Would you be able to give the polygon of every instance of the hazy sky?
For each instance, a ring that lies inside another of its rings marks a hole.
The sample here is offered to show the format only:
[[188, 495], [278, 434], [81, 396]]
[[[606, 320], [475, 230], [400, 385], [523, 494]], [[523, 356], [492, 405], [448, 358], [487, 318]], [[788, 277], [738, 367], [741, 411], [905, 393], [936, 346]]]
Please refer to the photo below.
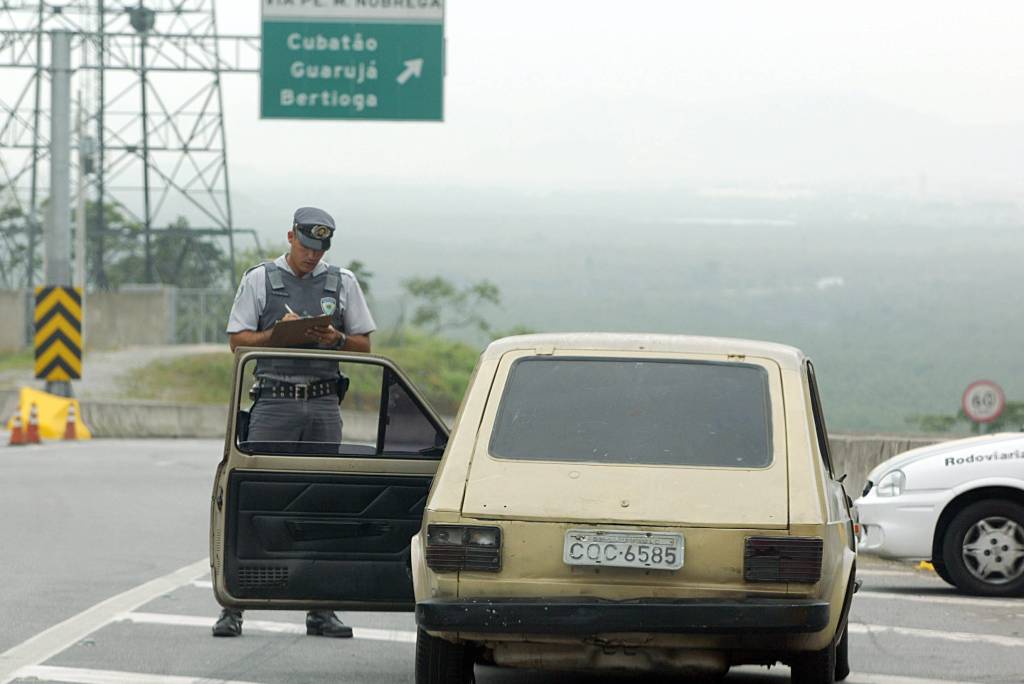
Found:
[[[232, 172], [237, 187], [268, 187], [285, 178], [292, 185], [400, 183], [418, 185], [507, 187], [536, 189], [666, 186], [681, 183], [813, 184], [819, 182], [878, 184], [926, 179], [935, 187], [999, 192], [1023, 190], [1024, 48], [1020, 41], [1024, 4], [1017, 2], [864, 2], [843, 5], [817, 2], [731, 2], [524, 0], [449, 0], [446, 7], [448, 52], [444, 123], [259, 121], [257, 76], [233, 76], [225, 78]], [[219, 20], [224, 32], [258, 32], [260, 23], [256, 1], [218, 0]]]

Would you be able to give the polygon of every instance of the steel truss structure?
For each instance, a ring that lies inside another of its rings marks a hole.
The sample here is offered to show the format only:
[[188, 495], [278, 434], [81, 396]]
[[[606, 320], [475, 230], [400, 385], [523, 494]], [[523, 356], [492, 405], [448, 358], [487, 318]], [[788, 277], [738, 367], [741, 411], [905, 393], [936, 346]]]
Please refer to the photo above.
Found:
[[146, 282], [157, 282], [153, 253], [153, 237], [162, 230], [181, 230], [177, 218], [184, 218], [193, 234], [220, 237], [226, 244], [233, 275], [236, 226], [232, 214], [221, 82], [223, 73], [257, 73], [260, 53], [259, 36], [218, 35], [213, 0], [139, 0], [137, 5], [114, 4], [107, 0], [0, 0], [0, 288], [31, 287], [38, 282], [39, 243], [47, 191], [50, 122], [49, 47], [53, 31], [71, 33], [73, 85], [83, 125], [72, 133], [72, 144], [87, 154], [82, 186], [95, 211], [96, 234], [90, 236], [91, 284], [102, 289], [108, 285], [104, 259], [111, 230], [100, 207], [112, 204], [144, 230]]

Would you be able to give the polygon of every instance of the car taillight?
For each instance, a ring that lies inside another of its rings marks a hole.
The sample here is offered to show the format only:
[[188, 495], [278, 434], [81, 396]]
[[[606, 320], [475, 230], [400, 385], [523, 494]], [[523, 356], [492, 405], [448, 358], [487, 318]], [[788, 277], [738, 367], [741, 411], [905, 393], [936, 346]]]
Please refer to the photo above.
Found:
[[748, 537], [745, 544], [744, 557], [744, 579], [749, 582], [778, 582], [815, 583], [820, 581], [823, 545], [822, 538], [806, 537]]
[[464, 570], [485, 571], [501, 571], [501, 530], [497, 527], [442, 525], [428, 525], [426, 545], [426, 563], [431, 569], [439, 572]]

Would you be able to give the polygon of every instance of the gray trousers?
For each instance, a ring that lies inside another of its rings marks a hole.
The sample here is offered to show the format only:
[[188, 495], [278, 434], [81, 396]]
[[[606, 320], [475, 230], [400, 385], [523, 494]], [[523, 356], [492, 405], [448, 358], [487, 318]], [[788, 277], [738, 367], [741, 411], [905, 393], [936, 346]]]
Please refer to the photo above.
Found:
[[251, 408], [248, 441], [261, 442], [273, 442], [277, 441], [302, 442], [340, 443], [342, 435], [342, 421], [337, 396], [326, 396], [313, 399], [304, 400], [273, 398], [259, 398]]
[[[306, 400], [259, 398], [251, 408], [248, 441], [261, 442], [322, 442], [336, 444], [341, 441], [342, 422], [338, 401], [335, 395]], [[319, 614], [325, 618], [334, 614], [331, 610], [310, 610], [309, 615]], [[225, 608], [223, 613], [231, 613], [242, 619], [242, 610]]]

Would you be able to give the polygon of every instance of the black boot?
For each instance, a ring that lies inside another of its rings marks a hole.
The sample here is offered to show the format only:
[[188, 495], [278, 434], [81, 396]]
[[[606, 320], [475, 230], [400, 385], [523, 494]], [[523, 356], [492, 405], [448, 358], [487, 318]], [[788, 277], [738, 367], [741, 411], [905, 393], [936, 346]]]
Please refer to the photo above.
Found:
[[350, 638], [354, 635], [351, 627], [347, 626], [336, 616], [334, 611], [309, 611], [307, 614], [306, 623], [307, 635], [318, 635], [337, 638]]
[[241, 635], [242, 629], [242, 610], [227, 608], [223, 608], [220, 615], [215, 624], [212, 631], [213, 635], [219, 637], [232, 637]]

